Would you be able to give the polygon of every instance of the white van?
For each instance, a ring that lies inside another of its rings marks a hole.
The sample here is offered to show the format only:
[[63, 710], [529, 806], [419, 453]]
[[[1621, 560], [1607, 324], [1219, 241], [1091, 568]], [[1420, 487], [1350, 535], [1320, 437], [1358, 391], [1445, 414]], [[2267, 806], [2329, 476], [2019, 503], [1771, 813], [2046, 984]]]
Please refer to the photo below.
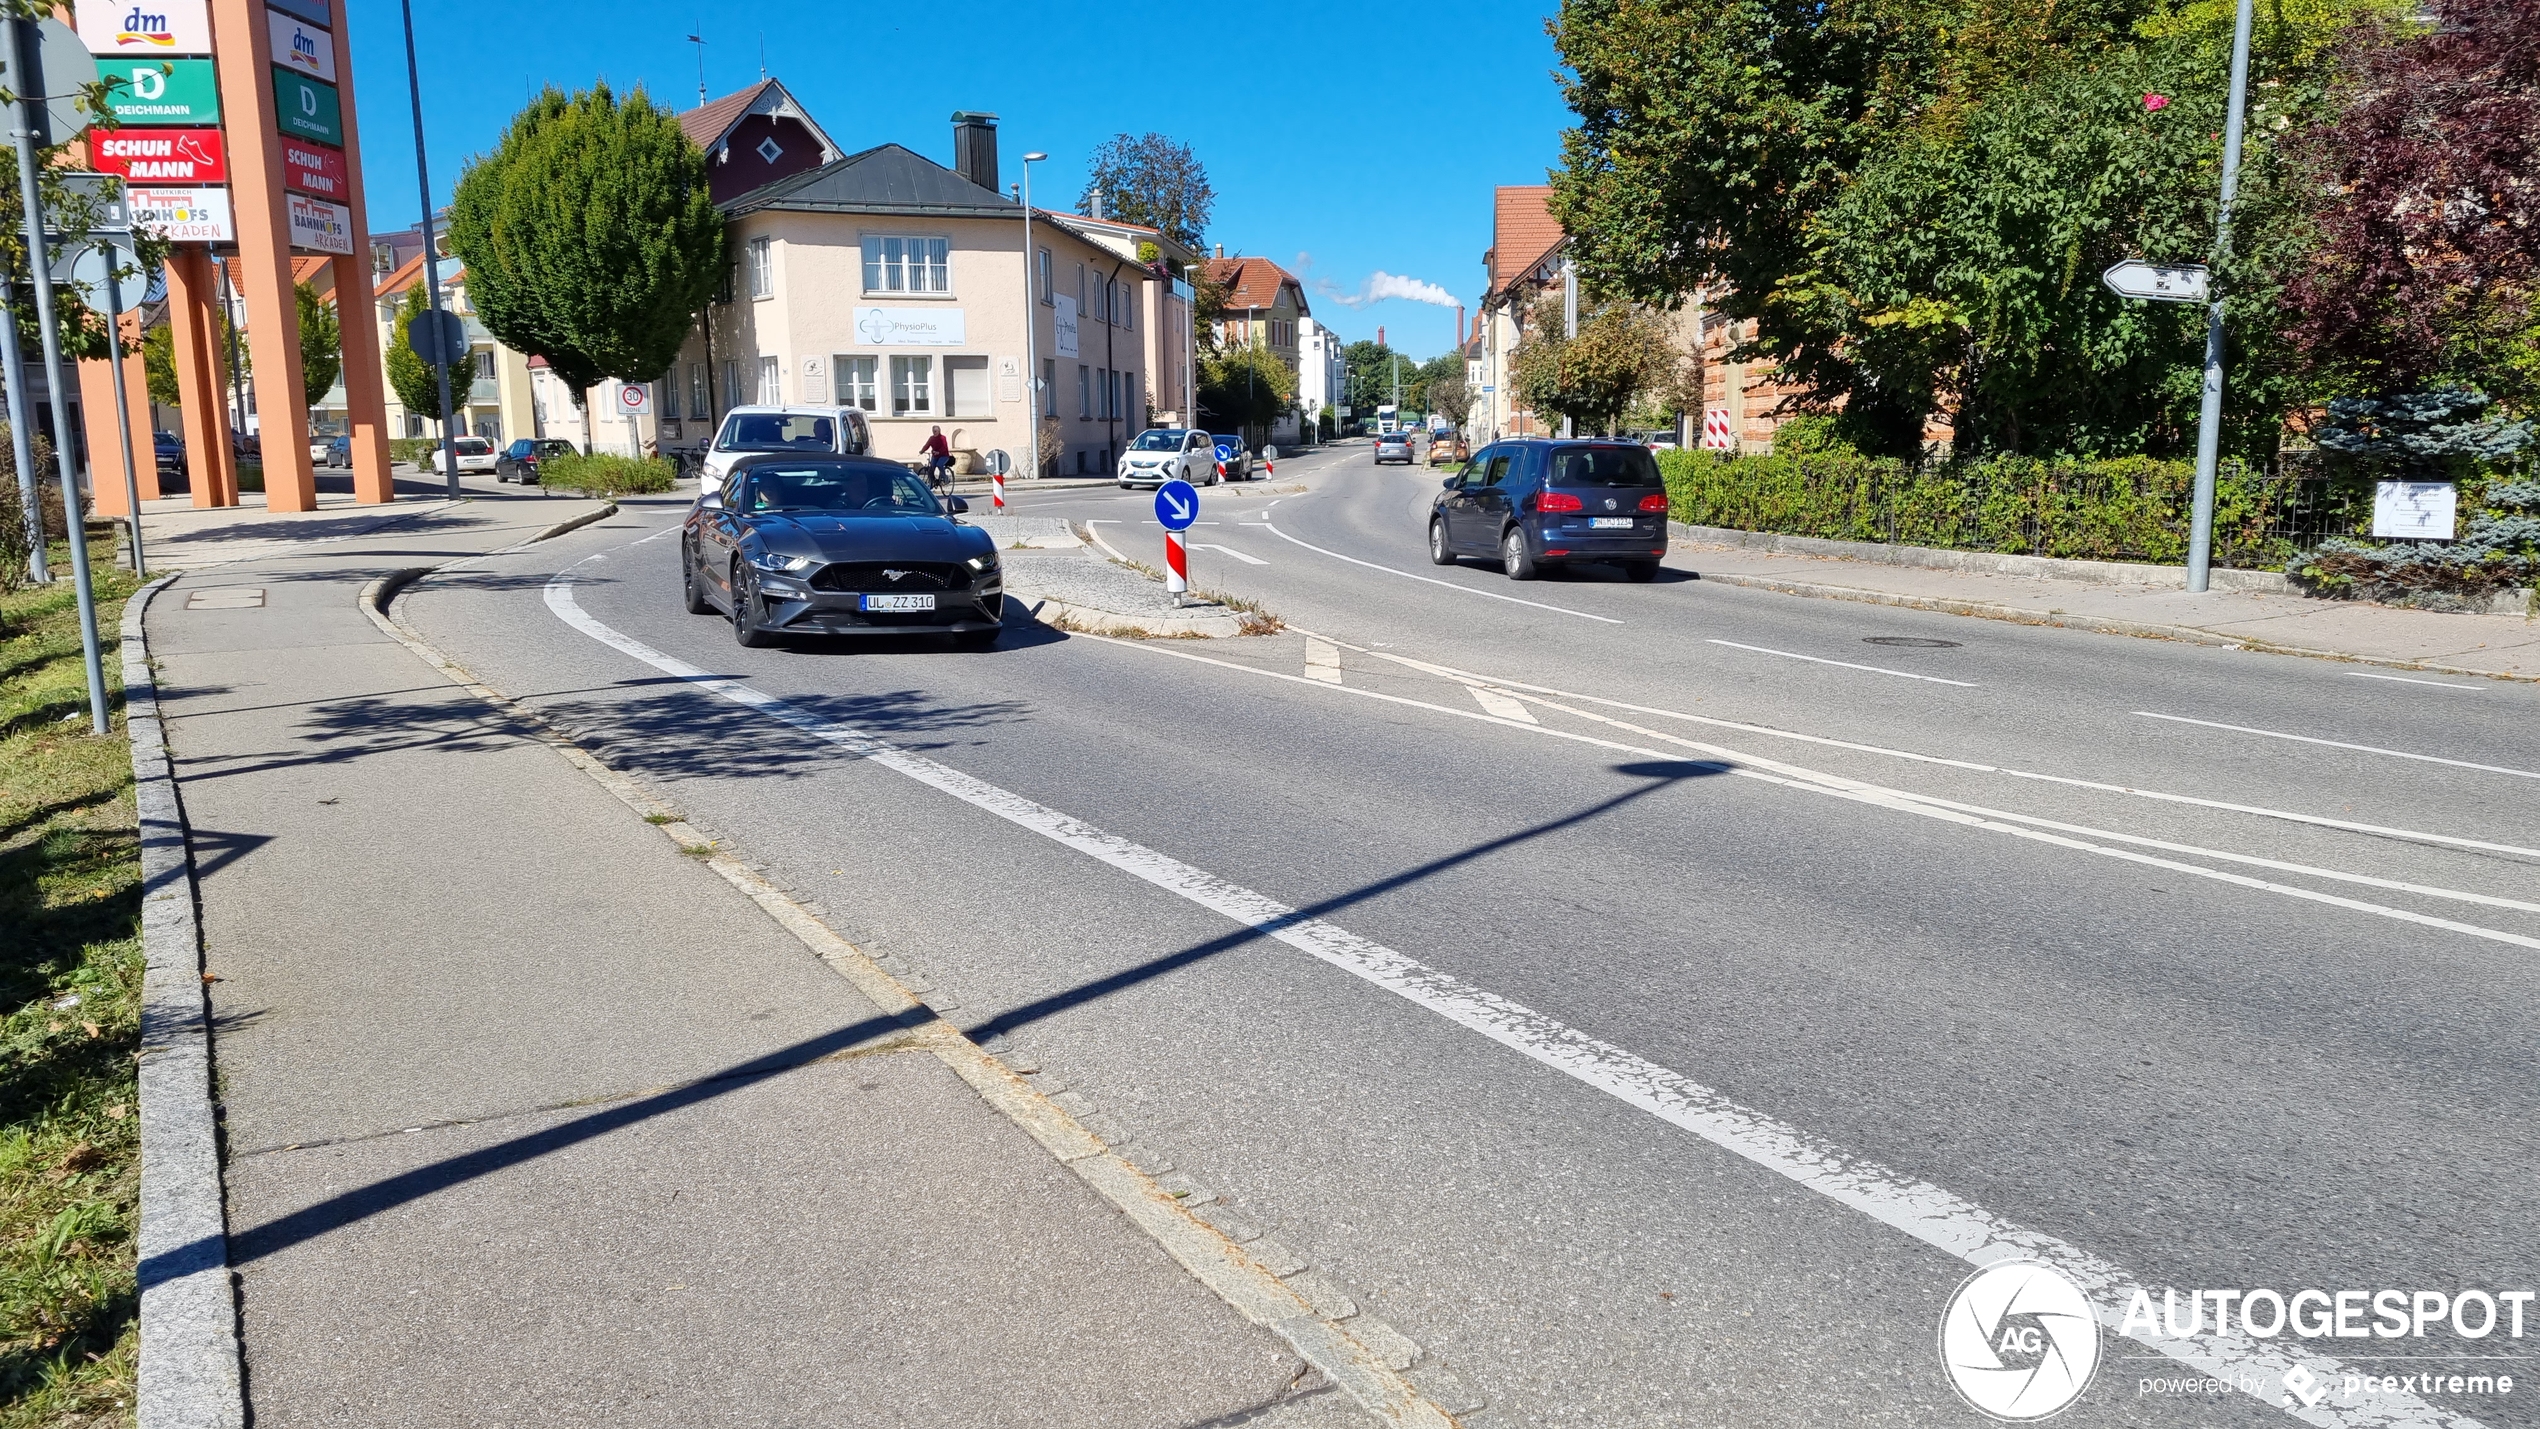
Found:
[[735, 461], [743, 455], [773, 452], [867, 454], [873, 449], [866, 413], [856, 408], [800, 406], [742, 406], [729, 410], [704, 456], [702, 488], [708, 492], [717, 489]]

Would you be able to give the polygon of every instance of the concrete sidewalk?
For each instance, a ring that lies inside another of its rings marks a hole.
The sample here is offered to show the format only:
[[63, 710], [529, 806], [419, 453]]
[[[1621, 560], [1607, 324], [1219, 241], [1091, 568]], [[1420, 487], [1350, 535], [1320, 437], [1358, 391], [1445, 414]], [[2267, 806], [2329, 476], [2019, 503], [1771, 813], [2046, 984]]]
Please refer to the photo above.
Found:
[[396, 641], [356, 605], [374, 576], [512, 545], [590, 505], [560, 500], [467, 504], [416, 526], [243, 559], [176, 580], [145, 616], [198, 876], [224, 1130], [229, 1235], [253, 1422], [262, 1426], [695, 1425], [1342, 1426], [1368, 1421], [1277, 1336], [1236, 1314], [927, 1048], [924, 1012], [877, 1006], [707, 861], [689, 856], [557, 748]]
[[1711, 544], [1678, 527], [1676, 558], [1710, 580], [1817, 597], [1865, 601], [2017, 621], [2280, 650], [2398, 667], [2516, 679], [2540, 679], [2540, 621], [2527, 616], [2443, 613], [2262, 591], [2217, 589], [2194, 595], [2173, 585], [2078, 581], [1985, 571], [1937, 568]]

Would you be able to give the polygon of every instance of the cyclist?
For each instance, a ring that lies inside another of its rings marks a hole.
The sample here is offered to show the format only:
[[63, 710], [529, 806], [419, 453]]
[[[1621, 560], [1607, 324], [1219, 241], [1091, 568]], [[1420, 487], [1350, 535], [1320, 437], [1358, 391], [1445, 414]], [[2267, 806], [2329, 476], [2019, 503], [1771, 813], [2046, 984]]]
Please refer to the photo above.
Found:
[[953, 463], [949, 444], [940, 426], [934, 426], [920, 453], [928, 465], [930, 486], [950, 487]]

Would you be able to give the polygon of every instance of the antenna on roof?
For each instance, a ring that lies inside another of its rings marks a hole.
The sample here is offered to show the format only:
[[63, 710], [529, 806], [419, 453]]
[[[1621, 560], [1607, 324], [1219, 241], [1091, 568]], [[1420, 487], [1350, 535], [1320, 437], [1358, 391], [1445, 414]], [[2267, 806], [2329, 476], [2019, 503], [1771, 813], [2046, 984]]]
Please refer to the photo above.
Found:
[[706, 104], [708, 96], [704, 64], [704, 50], [706, 43], [700, 34], [693, 33], [686, 36], [686, 40], [697, 47], [697, 56], [699, 80], [698, 90], [700, 108]]
[[760, 59], [760, 77], [763, 83], [767, 78], [766, 57], [765, 52], [764, 33], [762, 30], [759, 37]]

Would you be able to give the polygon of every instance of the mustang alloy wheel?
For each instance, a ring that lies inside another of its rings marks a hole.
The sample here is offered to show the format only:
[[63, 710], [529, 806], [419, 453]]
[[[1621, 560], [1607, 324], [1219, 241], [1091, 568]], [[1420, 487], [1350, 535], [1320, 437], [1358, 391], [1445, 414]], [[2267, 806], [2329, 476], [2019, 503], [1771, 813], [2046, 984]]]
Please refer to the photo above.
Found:
[[699, 580], [699, 565], [693, 546], [683, 539], [682, 546], [684, 609], [693, 615], [713, 613]]
[[732, 621], [736, 642], [746, 648], [765, 648], [775, 643], [775, 638], [759, 624], [764, 611], [746, 564], [735, 562], [732, 576]]

